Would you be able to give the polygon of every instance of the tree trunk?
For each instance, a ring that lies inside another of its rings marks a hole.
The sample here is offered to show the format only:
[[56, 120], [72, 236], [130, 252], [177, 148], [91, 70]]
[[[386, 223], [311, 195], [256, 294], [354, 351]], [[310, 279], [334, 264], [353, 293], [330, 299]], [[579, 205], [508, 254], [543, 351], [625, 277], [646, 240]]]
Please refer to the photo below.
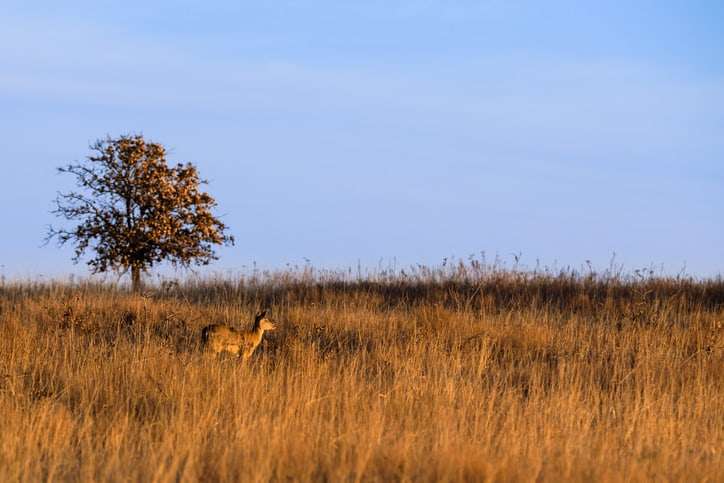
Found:
[[141, 267], [138, 265], [131, 265], [132, 290], [134, 293], [138, 293], [142, 290], [141, 277]]

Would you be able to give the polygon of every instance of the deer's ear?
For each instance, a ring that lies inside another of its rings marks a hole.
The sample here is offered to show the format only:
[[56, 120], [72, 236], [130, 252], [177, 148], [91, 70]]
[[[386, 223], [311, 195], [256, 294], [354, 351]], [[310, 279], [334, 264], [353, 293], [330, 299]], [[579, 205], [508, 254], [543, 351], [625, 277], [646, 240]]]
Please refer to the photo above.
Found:
[[256, 316], [257, 319], [260, 319], [266, 316], [266, 310], [261, 310], [263, 311], [258, 312]]

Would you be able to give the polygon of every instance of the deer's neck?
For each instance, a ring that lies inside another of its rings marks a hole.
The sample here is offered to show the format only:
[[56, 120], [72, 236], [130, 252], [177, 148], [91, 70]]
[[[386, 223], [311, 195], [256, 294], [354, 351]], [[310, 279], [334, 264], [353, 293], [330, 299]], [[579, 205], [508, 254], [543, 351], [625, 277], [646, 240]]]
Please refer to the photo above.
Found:
[[264, 331], [265, 330], [260, 327], [255, 327], [252, 331], [252, 338], [255, 346], [259, 344], [263, 336]]

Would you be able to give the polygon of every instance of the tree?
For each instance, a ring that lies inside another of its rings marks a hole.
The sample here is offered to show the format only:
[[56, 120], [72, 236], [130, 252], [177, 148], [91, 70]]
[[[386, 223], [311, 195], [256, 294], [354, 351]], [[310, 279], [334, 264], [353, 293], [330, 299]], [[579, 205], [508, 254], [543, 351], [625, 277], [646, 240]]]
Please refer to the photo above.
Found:
[[165, 148], [160, 144], [144, 140], [143, 135], [123, 135], [116, 139], [108, 138], [97, 141], [90, 146], [91, 152], [84, 163], [71, 164], [58, 168], [59, 172], [73, 175], [79, 191], [58, 193], [54, 214], [67, 220], [79, 221], [78, 225], [70, 229], [49, 227], [47, 240], [56, 238], [60, 246], [70, 242], [76, 246], [73, 261], [77, 263], [88, 250], [96, 253], [87, 263], [94, 274], [111, 270], [123, 273], [130, 271], [133, 291], [139, 291], [141, 287], [141, 273], [165, 259], [175, 266], [205, 265], [217, 258], [213, 250], [215, 244], [233, 244], [233, 237], [227, 234], [228, 227], [211, 213], [217, 202], [209, 194], [199, 189], [206, 181], [200, 179], [196, 167], [190, 163], [171, 166], [167, 165]]

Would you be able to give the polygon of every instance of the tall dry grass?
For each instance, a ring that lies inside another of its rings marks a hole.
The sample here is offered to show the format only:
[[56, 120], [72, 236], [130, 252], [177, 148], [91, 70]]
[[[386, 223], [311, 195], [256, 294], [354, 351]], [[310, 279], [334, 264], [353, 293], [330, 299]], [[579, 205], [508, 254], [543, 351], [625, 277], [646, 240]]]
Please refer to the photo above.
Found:
[[[3, 283], [0, 295], [0, 481], [279, 481], [413, 481], [724, 481], [724, 422], [723, 361], [724, 282], [613, 275], [541, 274], [483, 270], [463, 265], [451, 269], [415, 271], [359, 278], [346, 274], [307, 271], [252, 276], [238, 279], [164, 283], [142, 298], [108, 285], [48, 283]], [[250, 323], [253, 311], [269, 305], [279, 326], [245, 367], [231, 358], [207, 358], [198, 352], [199, 329], [208, 322]]]

